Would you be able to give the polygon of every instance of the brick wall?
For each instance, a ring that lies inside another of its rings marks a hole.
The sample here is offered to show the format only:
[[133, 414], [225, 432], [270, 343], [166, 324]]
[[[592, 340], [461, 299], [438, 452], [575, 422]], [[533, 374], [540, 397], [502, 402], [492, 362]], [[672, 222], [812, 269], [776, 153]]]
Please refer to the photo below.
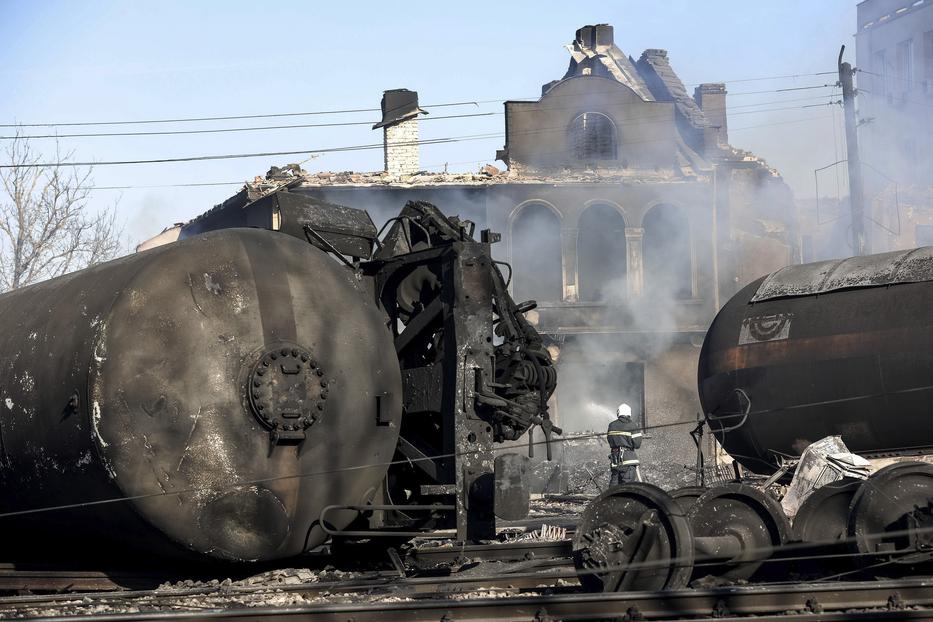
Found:
[[417, 173], [420, 167], [418, 142], [419, 136], [418, 121], [416, 117], [384, 127], [384, 160], [386, 172], [395, 176]]

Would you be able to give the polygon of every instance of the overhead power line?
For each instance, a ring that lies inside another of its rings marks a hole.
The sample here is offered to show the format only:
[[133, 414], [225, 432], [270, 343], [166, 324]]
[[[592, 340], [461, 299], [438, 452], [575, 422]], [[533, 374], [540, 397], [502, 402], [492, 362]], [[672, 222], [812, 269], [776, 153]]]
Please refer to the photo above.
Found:
[[[829, 75], [836, 75], [837, 71], [827, 71], [825, 72], [795, 74], [791, 74], [752, 78], [748, 78], [729, 80], [714, 81], [714, 83], [718, 82], [727, 83], [738, 83], [773, 80], [784, 79], [794, 79], [806, 77]], [[686, 86], [698, 86], [705, 83], [690, 83]]]
[[745, 130], [782, 125], [791, 124], [816, 120], [833, 118], [832, 115], [816, 115], [798, 119], [769, 123], [733, 128], [729, 128], [729, 132], [741, 131]]
[[739, 116], [749, 114], [759, 114], [763, 113], [784, 111], [791, 110], [796, 110], [815, 107], [827, 106], [842, 103], [838, 101], [829, 101], [824, 103], [798, 106], [793, 106], [774, 108], [769, 108], [761, 110], [750, 110], [734, 113], [729, 116]]
[[[30, 139], [69, 138], [109, 137], [179, 135], [221, 133], [274, 130], [328, 127], [359, 126], [373, 125], [374, 121], [358, 121], [356, 122], [343, 122], [312, 124], [298, 124], [233, 128], [196, 129], [192, 130], [170, 130], [131, 132], [112, 132], [34, 135], [6, 136], [0, 136], [0, 140]], [[425, 117], [421, 120], [439, 120], [500, 115], [504, 113], [488, 112], [430, 117]]]
[[[383, 143], [291, 151], [262, 152], [254, 153], [209, 155], [139, 160], [126, 160], [91, 162], [52, 162], [9, 165], [0, 165], [0, 169], [47, 168], [62, 166], [75, 167], [89, 167], [142, 164], [171, 163], [216, 160], [223, 160], [292, 155], [302, 155], [375, 149], [383, 149]], [[437, 144], [451, 143], [502, 137], [502, 133], [431, 139], [401, 143], [397, 146]]]
[[[61, 166], [75, 167], [84, 166], [88, 167], [124, 165], [174, 163], [216, 160], [224, 160], [293, 155], [307, 155], [327, 153], [355, 151], [384, 148], [384, 143], [369, 144], [302, 150], [259, 152], [251, 153], [206, 155], [166, 158], [88, 162], [53, 162], [0, 165], [0, 169], [43, 168]], [[504, 137], [501, 132], [430, 139], [400, 143], [399, 146], [444, 144]], [[523, 135], [542, 134], [567, 131], [565, 126], [556, 128], [541, 128], [519, 133]], [[813, 106], [793, 106], [789, 107], [734, 113], [738, 115], [759, 112], [772, 112], [808, 108]], [[632, 120], [631, 123], [644, 124], [643, 120]], [[757, 127], [780, 124], [778, 123], [758, 125]], [[751, 129], [757, 126], [747, 126], [739, 129]], [[830, 105], [836, 102], [831, 101], [821, 105]], [[657, 142], [651, 140], [635, 142]]]
[[180, 188], [197, 187], [237, 186], [243, 186], [245, 181], [235, 181], [233, 182], [215, 182], [193, 183], [167, 184], [147, 185], [131, 186], [133, 185], [121, 186], [97, 186], [87, 187], [86, 189], [91, 191], [112, 190], [150, 189]]
[[[351, 122], [317, 123], [313, 124], [294, 124], [263, 126], [181, 130], [132, 131], [120, 132], [106, 132], [51, 134], [41, 134], [0, 136], [0, 140], [81, 138], [190, 135], [262, 131], [332, 127], [370, 126], [374, 121], [355, 121]], [[767, 101], [727, 107], [729, 111], [770, 105], [822, 99], [827, 95], [817, 95], [808, 97]], [[421, 121], [443, 120], [484, 117], [503, 116], [503, 112], [484, 112], [453, 115], [423, 117]], [[640, 118], [629, 123], [642, 124], [650, 117], [668, 119], [669, 113]], [[749, 114], [759, 112], [753, 111], [729, 113], [733, 115]], [[761, 113], [780, 109], [760, 110]], [[793, 109], [797, 107], [784, 108]]]
[[[381, 108], [369, 107], [311, 111], [217, 116], [161, 118], [155, 119], [92, 121], [25, 123], [14, 123], [0, 124], [0, 128], [22, 128], [85, 127], [119, 125], [134, 125], [205, 122], [310, 116], [346, 114], [369, 112], [380, 112]], [[423, 109], [464, 106], [478, 106], [482, 104], [499, 103], [515, 100], [539, 100], [540, 94], [531, 96], [482, 100], [470, 100], [420, 105]], [[824, 84], [818, 85], [735, 93], [728, 94], [737, 96], [811, 89], [833, 86]], [[726, 82], [742, 82], [773, 79], [778, 77], [767, 77], [763, 78], [739, 80]], [[828, 75], [823, 73], [801, 74], [783, 77], [798, 77]], [[556, 95], [561, 98], [571, 95]]]
[[[95, 121], [40, 123], [22, 123], [0, 124], [0, 127], [12, 128], [17, 127], [69, 127], [115, 125], [130, 125], [199, 122], [254, 119], [284, 117], [294, 117], [318, 115], [346, 114], [368, 112], [380, 112], [382, 108], [357, 108], [353, 109], [346, 109], [315, 111], [257, 114], [202, 117], [187, 117], [135, 120]], [[474, 105], [491, 102], [467, 101], [462, 101], [419, 106], [423, 108], [449, 107], [469, 105]]]
[[832, 88], [836, 87], [836, 84], [823, 84], [819, 85], [813, 85], [798, 87], [794, 87], [779, 89], [772, 89], [768, 90], [733, 93], [727, 93], [727, 95], [736, 96], [750, 95], [774, 93], [788, 92], [797, 91], [818, 89], [827, 88]]

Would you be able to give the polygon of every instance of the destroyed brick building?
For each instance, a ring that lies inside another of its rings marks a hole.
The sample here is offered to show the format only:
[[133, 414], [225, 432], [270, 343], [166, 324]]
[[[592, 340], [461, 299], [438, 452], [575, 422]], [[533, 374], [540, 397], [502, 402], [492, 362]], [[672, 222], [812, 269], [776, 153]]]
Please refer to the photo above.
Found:
[[[631, 403], [638, 423], [654, 429], [645, 445], [644, 459], [691, 464], [696, 451], [688, 434], [700, 409], [696, 396], [696, 364], [705, 331], [722, 303], [748, 281], [799, 259], [792, 194], [779, 175], [756, 156], [729, 146], [726, 116], [726, 90], [724, 84], [700, 84], [690, 94], [673, 69], [664, 50], [648, 49], [635, 61], [614, 44], [612, 25], [581, 27], [568, 47], [572, 59], [563, 77], [544, 85], [539, 100], [505, 102], [505, 146], [494, 156], [506, 164], [505, 172], [488, 165], [475, 175], [420, 172], [416, 142], [419, 115], [417, 93], [401, 89], [384, 93], [382, 121], [373, 128], [384, 131], [385, 171], [372, 173], [303, 172], [292, 178], [289, 189], [330, 202], [369, 210], [378, 226], [408, 200], [424, 200], [503, 235], [493, 254], [511, 266], [511, 289], [516, 300], [536, 299], [538, 306], [527, 318], [550, 338], [560, 377], [552, 411], [565, 431], [603, 430], [619, 401]], [[273, 184], [269, 181], [249, 186], [231, 201], [246, 201]]]

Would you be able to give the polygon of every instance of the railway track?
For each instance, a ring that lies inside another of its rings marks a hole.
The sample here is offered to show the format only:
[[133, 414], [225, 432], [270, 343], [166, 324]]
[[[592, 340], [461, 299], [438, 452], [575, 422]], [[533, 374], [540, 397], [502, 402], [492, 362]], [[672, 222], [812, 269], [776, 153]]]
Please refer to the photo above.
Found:
[[[455, 596], [435, 594], [422, 595], [400, 592], [392, 599], [368, 597], [361, 602], [334, 603], [326, 599], [278, 607], [226, 602], [193, 602], [186, 607], [158, 610], [155, 602], [148, 608], [112, 613], [53, 616], [40, 614], [29, 616], [35, 620], [53, 619], [62, 622], [79, 619], [85, 622], [136, 622], [166, 620], [213, 619], [235, 622], [317, 621], [363, 622], [379, 620], [403, 620], [410, 622], [448, 620], [526, 620], [538, 622], [549, 620], [654, 620], [678, 618], [715, 618], [721, 621], [753, 616], [757, 622], [765, 620], [933, 620], [933, 578], [915, 578], [906, 580], [839, 583], [783, 584], [658, 592], [636, 592], [620, 594], [590, 594], [572, 593], [486, 596], [473, 594]], [[291, 596], [301, 596], [300, 589]]]
[[[81, 568], [57, 569], [35, 565], [24, 567], [9, 563], [0, 563], [0, 594], [32, 593], [52, 595], [45, 598], [66, 598], [68, 593], [86, 593], [92, 596], [101, 596], [93, 593], [119, 592], [124, 595], [149, 593], [141, 587], [155, 587], [161, 584], [186, 579], [208, 582], [212, 578], [229, 572], [231, 568], [202, 569], [190, 576], [179, 576], [178, 572], [160, 574], [152, 571], [136, 571], [129, 569], [102, 570]], [[569, 540], [548, 541], [516, 541], [490, 544], [448, 545], [431, 545], [416, 547], [407, 552], [405, 562], [417, 572], [432, 568], [466, 565], [474, 561], [493, 562], [536, 562], [535, 568], [548, 567], [572, 568], [571, 556], [571, 544]], [[401, 573], [397, 570], [382, 572], [355, 572], [354, 576], [369, 581], [398, 580]], [[315, 556], [293, 560], [301, 567], [305, 564], [323, 565]], [[0, 598], [0, 611], [6, 602], [13, 602], [15, 597]], [[278, 570], [282, 565], [269, 565], [266, 570]]]
[[[392, 571], [340, 572], [322, 564], [323, 570], [276, 570], [243, 580], [168, 586], [153, 590], [119, 590], [114, 580], [140, 580], [140, 576], [74, 570], [45, 573], [33, 568], [18, 578], [16, 569], [0, 564], [0, 586], [33, 583], [33, 588], [83, 590], [101, 580], [105, 584], [98, 592], [9, 596], [0, 598], [0, 618], [130, 621], [208, 618], [275, 621], [298, 618], [312, 620], [406, 620], [549, 620], [713, 618], [724, 620], [752, 615], [758, 620], [775, 619], [839, 620], [850, 619], [933, 620], [933, 577], [867, 582], [828, 582], [836, 577], [805, 583], [762, 583], [737, 587], [656, 591], [627, 591], [598, 594], [582, 592], [570, 555], [571, 541], [520, 541], [464, 546], [434, 540], [408, 551], [405, 565]], [[796, 558], [771, 560], [785, 565]]]
[[506, 572], [492, 578], [485, 574], [472, 576], [468, 573], [445, 576], [431, 576], [402, 579], [392, 573], [385, 572], [363, 573], [346, 581], [320, 581], [290, 584], [235, 585], [215, 584], [179, 589], [133, 590], [31, 595], [0, 597], [0, 618], [7, 613], [21, 610], [60, 607], [139, 606], [163, 606], [170, 607], [194, 598], [222, 599], [243, 598], [260, 598], [267, 594], [291, 594], [310, 597], [359, 594], [387, 597], [437, 595], [442, 593], [455, 594], [470, 593], [479, 590], [499, 590], [503, 592], [518, 593], [529, 590], [579, 591], [579, 585], [568, 585], [570, 563], [538, 564], [538, 571], [522, 568], [520, 573]]

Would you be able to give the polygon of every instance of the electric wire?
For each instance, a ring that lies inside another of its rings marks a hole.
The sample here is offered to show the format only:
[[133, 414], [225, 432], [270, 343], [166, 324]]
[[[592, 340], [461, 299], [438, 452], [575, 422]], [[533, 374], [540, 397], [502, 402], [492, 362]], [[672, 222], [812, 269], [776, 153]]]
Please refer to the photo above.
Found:
[[[357, 121], [355, 122], [345, 122], [264, 126], [181, 130], [170, 130], [131, 132], [110, 132], [88, 133], [54, 134], [0, 136], [0, 140], [82, 138], [111, 137], [188, 135], [260, 131], [330, 127], [370, 126], [378, 122], [370, 121]], [[443, 120], [493, 116], [501, 115], [504, 113], [488, 112], [456, 115], [432, 116], [423, 117], [421, 121]]]
[[214, 182], [192, 183], [164, 184], [146, 185], [130, 186], [132, 185], [120, 186], [96, 186], [84, 188], [87, 190], [94, 191], [126, 190], [135, 189], [156, 189], [177, 188], [200, 187], [235, 186], [240, 186], [244, 185], [245, 181], [233, 181], [231, 182]]
[[[220, 491], [276, 481], [307, 478], [353, 471], [409, 464], [416, 462], [455, 458], [476, 453], [475, 451], [460, 451], [377, 463], [370, 463], [306, 473], [301, 473], [277, 476], [213, 486], [190, 487], [182, 489], [133, 495], [21, 510], [0, 513], [0, 519], [10, 517], [123, 502], [208, 491]], [[557, 443], [576, 441], [591, 438], [604, 438], [606, 434], [593, 432], [557, 438], [552, 438], [550, 442]], [[697, 421], [680, 421], [643, 427], [644, 431], [659, 429], [691, 424], [696, 425]], [[505, 451], [525, 447], [524, 442], [520, 447], [505, 444], [494, 447], [491, 451]], [[547, 439], [530, 443], [534, 445], [548, 444]]]
[[[114, 191], [180, 188], [209, 187], [240, 186], [246, 185], [247, 181], [229, 181], [224, 182], [176, 183], [165, 184], [143, 185], [97, 186], [86, 188], [90, 191]], [[730, 132], [742, 131], [759, 128], [807, 122], [832, 118], [825, 115], [817, 115], [792, 120], [741, 127], [730, 128]], [[468, 164], [477, 164], [491, 161], [490, 157], [477, 160], [441, 163], [423, 166], [425, 170], [453, 165]], [[634, 144], [638, 142], [657, 142], [655, 141], [632, 141], [628, 144]], [[454, 175], [463, 173], [449, 173]], [[495, 137], [502, 138], [502, 136], [496, 135]], [[308, 152], [298, 152], [303, 154]], [[370, 148], [378, 148], [374, 146]]]
[[[812, 77], [828, 75], [838, 75], [838, 70], [833, 71], [819, 72], [813, 73], [791, 74], [763, 77], [747, 78], [732, 80], [724, 80], [719, 82], [728, 83], [739, 83], [770, 80], [785, 79], [795, 79], [805, 77]], [[705, 83], [688, 83], [687, 86], [698, 86]]]
[[729, 128], [729, 132], [742, 131], [752, 129], [798, 123], [807, 121], [827, 119], [832, 118], [828, 115], [817, 115], [819, 116], [814, 116], [791, 120], [778, 122], [733, 128]]
[[819, 89], [836, 87], [835, 83], [828, 84], [804, 86], [770, 90], [754, 91], [735, 93], [731, 95], [735, 96], [754, 95], [760, 94], [789, 92], [796, 91]]
[[[0, 169], [45, 168], [64, 167], [91, 167], [125, 165], [191, 162], [214, 160], [223, 160], [290, 155], [302, 155], [380, 149], [384, 147], [383, 143], [300, 150], [260, 152], [239, 154], [223, 154], [137, 160], [120, 160], [92, 162], [50, 162], [19, 164], [6, 164], [0, 165]], [[398, 146], [439, 144], [460, 142], [493, 138], [500, 138], [502, 134], [495, 134], [473, 135], [411, 141], [397, 144]]]
[[912, 84], [920, 86], [923, 90], [928, 84], [929, 80], [918, 80], [892, 74], [887, 75], [860, 68], [855, 68], [855, 73], [864, 73], [873, 77], [880, 78], [885, 82], [889, 81], [907, 84]]
[[[22, 123], [0, 124], [0, 127], [68, 127], [89, 126], [154, 124], [220, 121], [270, 118], [344, 114], [370, 112], [381, 112], [381, 108], [367, 107], [369, 108], [360, 108], [278, 113], [231, 115], [225, 116], [184, 117], [137, 120], [94, 121], [68, 122]], [[501, 100], [487, 100], [485, 101], [468, 101], [452, 102], [418, 106], [422, 108], [455, 107], [460, 106], [475, 105]]]
[[[303, 150], [258, 152], [254, 153], [206, 155], [166, 158], [88, 162], [48, 162], [17, 164], [0, 164], [0, 169], [45, 168], [64, 167], [90, 167], [124, 165], [154, 164], [236, 159], [290, 155], [303, 155], [368, 150], [385, 148], [383, 143], [368, 144]], [[428, 139], [398, 143], [398, 146], [443, 144], [497, 138], [503, 138], [503, 133], [495, 133], [479, 134]], [[543, 134], [557, 132], [566, 132], [566, 127], [538, 129], [520, 132], [510, 132], [511, 136]], [[669, 142], [671, 138], [626, 141], [626, 144]], [[738, 130], [743, 130], [780, 124], [780, 123], [734, 128]], [[619, 124], [630, 123], [644, 125], [645, 122], [633, 121]], [[834, 102], [827, 102], [828, 106]]]
[[[382, 108], [362, 107], [356, 108], [295, 112], [214, 116], [159, 118], [160, 119], [53, 122], [10, 123], [0, 124], [0, 128], [77, 127], [87, 127], [117, 125], [134, 125], [203, 122], [291, 117], [332, 115], [371, 112], [380, 112]], [[542, 96], [536, 96], [503, 99], [471, 100], [421, 105], [425, 109], [445, 107], [474, 106], [492, 103], [503, 103], [511, 101], [539, 100]], [[737, 96], [826, 88], [833, 85], [824, 84], [734, 93], [727, 94]], [[578, 94], [550, 94], [549, 97], [578, 97]]]
[[[222, 486], [211, 486], [125, 497], [27, 510], [0, 514], [0, 518], [127, 501], [181, 494], [206, 490], [223, 490], [248, 486], [275, 480], [301, 478], [376, 467], [409, 464], [422, 460], [447, 459], [476, 452], [453, 452], [429, 457], [399, 460], [386, 463], [353, 466], [312, 473], [291, 475], [234, 483]], [[597, 574], [608, 572], [670, 567], [674, 565], [692, 563], [693, 567], [718, 566], [724, 563], [722, 559], [710, 556], [698, 556], [694, 554], [684, 558], [671, 558], [641, 562], [628, 562], [592, 570], [576, 570], [566, 573], [563, 578], [571, 578], [591, 572]], [[761, 564], [821, 559], [866, 557], [860, 553], [846, 552], [842, 553], [818, 553], [791, 557], [770, 557], [760, 560]], [[824, 545], [840, 545], [856, 541], [854, 535], [830, 540], [799, 543], [786, 543], [778, 549], [783, 553], [796, 550], [809, 550]], [[921, 528], [912, 530], [888, 531], [869, 534], [860, 534], [860, 537], [881, 536], [891, 538], [909, 534], [920, 535], [930, 532], [933, 528]], [[555, 439], [550, 442], [568, 442], [590, 438], [603, 438], [605, 433], [586, 433], [579, 435]], [[900, 557], [914, 555], [916, 551], [895, 551], [889, 561], [868, 568], [879, 567], [899, 561]], [[768, 547], [745, 549], [745, 555], [773, 554], [773, 547]], [[644, 427], [646, 430], [683, 425], [695, 424], [695, 421], [681, 421]], [[510, 578], [531, 578], [545, 576], [540, 573], [510, 574]], [[859, 572], [865, 569], [857, 569], [853, 571], [818, 580], [825, 580]], [[491, 451], [515, 450], [516, 446], [499, 446]], [[483, 580], [483, 575], [472, 575], [468, 580]], [[547, 578], [559, 578], [557, 573], [548, 573]], [[537, 446], [548, 441], [532, 441]], [[500, 575], [484, 577], [490, 580]]]
[[[180, 130], [136, 131], [78, 133], [2, 135], [0, 140], [20, 140], [119, 137], [192, 135], [264, 131], [295, 129], [338, 127], [369, 126], [377, 121], [352, 121], [345, 122], [239, 127]], [[775, 100], [727, 107], [729, 111], [737, 109], [755, 108], [770, 105], [806, 101], [825, 98], [825, 94], [809, 97]], [[433, 116], [422, 117], [420, 121], [428, 121], [500, 116], [504, 116], [504, 112], [483, 112], [455, 115]], [[667, 119], [671, 114], [666, 112], [660, 115], [644, 115], [636, 121], [617, 121], [616, 124], [641, 123], [651, 116]], [[551, 109], [564, 109], [577, 108], [577, 106], [553, 107]], [[748, 114], [752, 112], [732, 113], [733, 115]], [[767, 112], [781, 109], [760, 111]], [[786, 108], [793, 109], [797, 107]]]
[[[276, 480], [308, 477], [362, 469], [412, 463], [423, 459], [428, 460], [456, 457], [476, 452], [452, 452], [430, 457], [356, 466], [304, 474], [281, 476], [219, 486], [201, 487], [175, 491], [169, 491], [42, 508], [0, 514], [0, 518], [102, 504], [181, 494], [195, 491], [235, 488]], [[510, 573], [509, 578], [573, 578], [585, 574], [602, 574], [612, 572], [665, 568], [690, 564], [694, 567], [719, 566], [728, 562], [717, 557], [692, 554], [688, 556], [614, 564], [592, 569], [577, 569], [566, 572], [548, 572]], [[763, 564], [810, 560], [822, 560], [835, 558], [872, 557], [856, 552], [818, 553], [790, 557], [772, 556], [752, 562]], [[815, 582], [826, 581], [900, 562], [902, 558], [917, 554], [912, 549], [888, 553], [889, 559], [869, 566], [811, 580]], [[856, 542], [856, 535], [822, 541], [785, 543], [778, 549], [783, 553], [796, 550], [812, 550], [816, 547], [827, 545], [836, 546]], [[924, 535], [933, 531], [933, 527], [922, 527], [917, 529], [905, 529], [863, 534], [858, 537], [883, 536], [887, 538], [894, 538], [906, 535]], [[494, 575], [473, 575], [444, 580], [453, 583], [460, 581], [477, 581], [502, 577], [500, 572]], [[757, 554], [770, 555], [775, 551], [773, 546], [745, 549], [743, 556], [747, 559], [752, 558]], [[603, 438], [605, 433], [593, 433], [551, 440], [551, 442], [566, 442], [596, 437]], [[682, 421], [644, 427], [644, 430], [697, 423], [693, 421]], [[493, 451], [512, 450], [517, 447], [493, 447]], [[788, 582], [770, 583], [764, 582], [755, 585], [780, 585]], [[533, 444], [542, 444], [548, 441], [534, 441]]]

